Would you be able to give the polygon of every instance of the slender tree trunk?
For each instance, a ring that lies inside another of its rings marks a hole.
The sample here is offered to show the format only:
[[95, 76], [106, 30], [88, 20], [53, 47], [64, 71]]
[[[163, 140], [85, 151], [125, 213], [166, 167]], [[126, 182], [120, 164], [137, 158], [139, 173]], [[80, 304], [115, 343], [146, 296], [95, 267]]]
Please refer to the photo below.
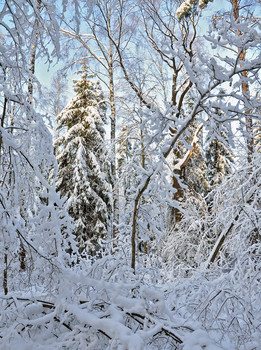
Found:
[[[146, 158], [143, 139], [144, 138], [142, 130], [140, 130], [141, 146], [141, 156], [142, 168], [145, 169], [146, 169]], [[144, 246], [144, 253], [147, 254], [148, 252], [148, 247], [147, 240], [145, 243], [144, 241], [142, 242]], [[141, 204], [145, 205], [145, 200], [143, 197], [143, 203]], [[149, 229], [149, 224], [148, 226], [148, 231]]]
[[134, 204], [133, 216], [132, 223], [132, 232], [131, 241], [132, 249], [131, 266], [133, 270], [133, 271], [135, 275], [136, 257], [136, 243], [137, 227], [138, 207], [140, 200], [143, 194], [147, 188], [150, 182], [151, 176], [148, 176], [141, 190], [140, 189], [135, 199]]
[[[176, 191], [176, 193], [174, 195], [174, 200], [180, 203], [184, 195], [183, 191], [179, 183], [178, 179], [181, 179], [181, 169], [174, 169], [174, 175], [172, 180], [173, 182], [173, 187]], [[179, 209], [175, 207], [176, 208], [172, 208], [172, 212], [171, 216], [172, 220], [172, 224], [177, 225], [182, 219], [182, 214]]]
[[132, 250], [131, 263], [131, 267], [133, 270], [133, 271], [135, 275], [136, 259], [136, 235], [137, 219], [137, 215], [139, 199], [138, 196], [135, 200], [134, 205], [132, 228], [131, 244]]
[[[177, 75], [178, 74], [174, 73], [172, 79], [172, 105], [175, 106], [176, 106], [176, 102], [177, 88]], [[175, 63], [173, 59], [173, 61], [173, 66]]]
[[116, 116], [115, 101], [114, 80], [113, 61], [112, 44], [110, 40], [109, 63], [109, 67], [108, 71], [109, 73], [109, 87], [111, 114], [110, 118], [111, 120], [111, 137], [112, 157], [112, 161], [111, 166], [113, 186], [113, 238], [117, 237], [117, 229], [116, 225], [117, 225], [119, 221], [118, 200], [119, 189], [118, 188], [116, 166], [116, 144], [115, 146], [116, 138]]
[[[35, 72], [36, 51], [37, 47], [38, 33], [38, 26], [39, 28], [38, 18], [36, 17], [34, 24], [34, 29], [32, 34], [33, 36], [33, 43], [31, 47], [31, 51], [30, 62], [29, 70], [31, 74], [29, 78], [28, 87], [28, 101], [31, 105], [32, 104], [33, 98], [33, 76]], [[24, 246], [21, 241], [20, 246], [19, 257], [21, 271], [26, 269], [26, 251]], [[37, 12], [41, 13], [40, 12], [41, 2], [43, 0], [37, 0]]]
[[[246, 119], [245, 117], [246, 125], [246, 130], [247, 158], [249, 164], [250, 162], [251, 164], [254, 151], [254, 142], [253, 129], [253, 125], [252, 118], [248, 117], [250, 113], [250, 109], [248, 107], [246, 110]], [[242, 85], [242, 89], [244, 97], [248, 99], [249, 97], [249, 86], [247, 82], [247, 72], [243, 71], [241, 75], [242, 75], [243, 80]], [[235, 21], [239, 21], [239, 1], [237, 0], [232, 0], [233, 12], [233, 14]], [[246, 54], [245, 50], [243, 50], [240, 55], [240, 61], [243, 62], [245, 61], [245, 54]], [[238, 30], [238, 37], [242, 36], [242, 34], [240, 30]]]
[[34, 43], [31, 48], [31, 50], [30, 65], [29, 69], [31, 73], [31, 77], [29, 78], [28, 89], [28, 101], [31, 105], [32, 104], [33, 90], [33, 76], [35, 72], [35, 64], [36, 50], [36, 46]]
[[[33, 43], [31, 47], [31, 53], [29, 70], [31, 73], [31, 77], [29, 78], [28, 89], [28, 101], [31, 105], [32, 101], [33, 93], [33, 76], [35, 72], [35, 66], [36, 54], [37, 42], [39, 34], [38, 32], [39, 26], [38, 18], [36, 17], [34, 24], [34, 29], [32, 34], [33, 36]], [[40, 12], [41, 4], [42, 0], [37, 0], [37, 12], [41, 13]]]
[[23, 272], [26, 268], [26, 261], [25, 263], [26, 255], [26, 251], [22, 242], [21, 240], [20, 245], [20, 250], [19, 254], [20, 264], [20, 268]]
[[[174, 195], [174, 200], [179, 201], [180, 201], [183, 195], [183, 192], [181, 188], [177, 179], [177, 177], [180, 177], [181, 173], [181, 169], [174, 169], [174, 173], [172, 178], [173, 188], [177, 191]], [[170, 224], [171, 226], [175, 225], [179, 222], [181, 221], [181, 214], [178, 208], [171, 208], [170, 220]], [[177, 103], [176, 98], [177, 100], [177, 75], [174, 71], [172, 79], [172, 94], [171, 99], [172, 97], [172, 103], [173, 107], [175, 107]], [[177, 155], [177, 153], [174, 149], [173, 153], [175, 158]], [[175, 130], [170, 130], [171, 134], [175, 134]], [[175, 67], [175, 60], [173, 57], [173, 67]]]
[[[254, 151], [254, 137], [253, 122], [251, 117], [249, 117], [250, 112], [250, 108], [246, 108], [246, 115], [245, 119], [246, 127], [246, 136], [247, 156], [247, 160], [250, 165], [252, 162]], [[243, 79], [242, 84], [242, 88], [243, 96], [247, 99], [249, 99], [250, 95], [249, 86], [247, 80], [247, 72], [243, 71], [241, 75]], [[232, 0], [233, 9], [233, 13], [235, 21], [239, 21], [239, 1], [237, 0]], [[260, 236], [257, 229], [254, 229], [252, 236], [250, 238], [250, 245], [254, 245], [260, 242]], [[241, 52], [240, 59], [241, 62], [244, 62], [245, 60], [246, 51], [245, 50]], [[240, 30], [238, 30], [238, 35], [241, 36], [242, 34]], [[253, 254], [255, 254], [256, 253], [256, 249], [254, 249]]]
[[[1, 127], [4, 127], [4, 122], [6, 114], [7, 104], [7, 99], [5, 96], [4, 101], [3, 110], [1, 118]], [[1, 160], [1, 156], [2, 140], [2, 136], [0, 133], [0, 158]]]
[[4, 255], [4, 261], [5, 267], [3, 273], [3, 284], [4, 294], [7, 295], [8, 293], [8, 281], [7, 277], [8, 278], [7, 274], [8, 270], [8, 256], [6, 252]]
[[[172, 178], [173, 188], [177, 191], [174, 195], [174, 200], [180, 203], [184, 195], [183, 191], [178, 180], [179, 179], [181, 178], [181, 167], [179, 168], [175, 168], [174, 166], [174, 173]], [[175, 70], [176, 69], [175, 60], [173, 57], [173, 65], [174, 69], [172, 81], [172, 104], [174, 108], [177, 104], [177, 74]], [[178, 224], [182, 219], [182, 215], [179, 209], [177, 208], [171, 208], [170, 221], [171, 226], [174, 225]], [[173, 153], [175, 158], [179, 158], [178, 150], [174, 150]], [[169, 131], [174, 135], [176, 131], [172, 129], [172, 130]], [[186, 161], [186, 164], [182, 167], [185, 167], [187, 163]], [[193, 154], [191, 153], [190, 157]]]
[[[5, 120], [7, 113], [8, 100], [6, 96], [4, 96], [4, 99], [2, 113], [0, 124], [3, 129], [4, 126]], [[1, 154], [3, 140], [1, 132], [0, 135], [0, 161], [1, 159]], [[6, 80], [6, 69], [1, 66], [3, 65], [0, 65], [0, 66], [3, 70], [3, 78], [5, 82]]]

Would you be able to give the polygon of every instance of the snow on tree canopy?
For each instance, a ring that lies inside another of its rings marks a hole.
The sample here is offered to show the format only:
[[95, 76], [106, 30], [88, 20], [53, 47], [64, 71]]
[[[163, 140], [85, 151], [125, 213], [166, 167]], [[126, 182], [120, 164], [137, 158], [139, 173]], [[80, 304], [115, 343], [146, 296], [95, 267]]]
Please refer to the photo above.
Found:
[[91, 81], [85, 69], [81, 74], [81, 78], [74, 81], [74, 88], [76, 95], [62, 111], [57, 119], [58, 131], [60, 135], [55, 142], [55, 151], [59, 166], [59, 173], [57, 181], [57, 190], [61, 192], [61, 195], [67, 197], [66, 207], [70, 215], [74, 220], [74, 232], [80, 253], [87, 252], [93, 254], [98, 250], [99, 246], [98, 239], [106, 237], [111, 207], [111, 199], [109, 195], [111, 188], [107, 180], [106, 169], [106, 156], [104, 140], [105, 134], [104, 127], [106, 112], [102, 91], [99, 82]]

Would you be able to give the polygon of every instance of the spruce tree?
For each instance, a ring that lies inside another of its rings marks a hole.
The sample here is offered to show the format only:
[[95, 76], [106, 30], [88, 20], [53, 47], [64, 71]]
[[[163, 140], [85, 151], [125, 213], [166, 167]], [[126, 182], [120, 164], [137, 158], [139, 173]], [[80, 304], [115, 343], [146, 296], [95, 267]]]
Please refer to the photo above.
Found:
[[[173, 160], [173, 171], [175, 175], [172, 178], [173, 187], [176, 191], [174, 198], [179, 204], [181, 208], [188, 210], [189, 205], [190, 206], [204, 207], [204, 199], [209, 189], [209, 185], [207, 175], [207, 168], [202, 145], [202, 130], [201, 123], [194, 121], [188, 126], [186, 134], [178, 141], [172, 154]], [[181, 118], [183, 119], [191, 113], [195, 99], [193, 91], [185, 99], [183, 108], [181, 110]], [[169, 218], [170, 226], [174, 225], [176, 226], [184, 219], [182, 212], [179, 208], [171, 208]]]
[[[204, 198], [209, 190], [209, 186], [207, 174], [207, 166], [203, 151], [202, 138], [202, 133], [198, 136], [198, 140], [195, 144], [193, 148], [193, 152], [186, 166], [182, 170], [181, 174], [181, 178], [184, 183], [188, 188], [187, 195], [192, 196], [200, 200]], [[185, 139], [188, 144], [191, 145], [194, 136], [198, 125], [194, 122], [188, 127], [189, 135], [185, 136]]]
[[[226, 126], [218, 123], [216, 123], [215, 127], [215, 131], [211, 130], [209, 132], [206, 139], [207, 143], [207, 146], [205, 154], [207, 167], [207, 171], [209, 183], [211, 187], [215, 186], [221, 183], [225, 176], [231, 173], [231, 166], [234, 162], [232, 153], [231, 148], [229, 144], [229, 139], [228, 130]], [[219, 110], [217, 113], [220, 114]]]
[[81, 254], [95, 254], [99, 248], [99, 238], [105, 238], [108, 230], [109, 220], [111, 208], [110, 186], [106, 172], [106, 154], [104, 149], [105, 133], [104, 127], [106, 115], [106, 110], [102, 92], [99, 82], [91, 80], [92, 76], [88, 76], [85, 68], [81, 73], [81, 78], [74, 81], [74, 88], [76, 95], [62, 111], [57, 118], [57, 125], [61, 136], [56, 139], [55, 144], [55, 151], [59, 166], [59, 171], [57, 185], [57, 190], [61, 192], [61, 195], [67, 197], [66, 207], [70, 215], [74, 220], [74, 233]]

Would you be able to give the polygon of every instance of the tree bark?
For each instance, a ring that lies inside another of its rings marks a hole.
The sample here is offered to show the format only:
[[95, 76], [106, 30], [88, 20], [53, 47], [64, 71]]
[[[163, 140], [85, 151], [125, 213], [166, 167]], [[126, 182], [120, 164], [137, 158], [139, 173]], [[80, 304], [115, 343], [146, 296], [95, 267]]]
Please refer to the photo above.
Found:
[[[250, 109], [246, 107], [246, 115], [245, 119], [246, 123], [246, 131], [247, 157], [248, 163], [251, 163], [252, 161], [254, 150], [254, 144], [253, 127], [253, 123], [252, 118], [248, 117], [250, 113]], [[249, 97], [249, 86], [247, 82], [247, 71], [242, 71], [241, 75], [243, 79], [242, 86], [242, 91], [245, 98], [248, 99]], [[232, 0], [233, 11], [233, 15], [236, 22], [240, 21], [239, 20], [239, 1], [237, 0]], [[243, 49], [240, 55], [240, 61], [243, 62], [245, 61], [245, 54], [247, 53]], [[242, 36], [242, 32], [238, 29], [238, 37]]]
[[4, 255], [4, 261], [5, 267], [3, 273], [3, 284], [4, 294], [7, 295], [8, 293], [8, 282], [7, 277], [8, 279], [7, 275], [8, 269], [8, 256], [6, 252]]
[[[7, 106], [7, 99], [5, 96], [4, 101], [3, 110], [1, 120], [1, 127], [4, 127], [4, 122], [6, 114]], [[2, 138], [2, 134], [0, 134], [0, 160], [1, 158], [1, 151], [3, 139]]]
[[[39, 34], [38, 32], [39, 22], [37, 18], [37, 16], [34, 23], [34, 29], [32, 34], [33, 36], [33, 43], [31, 47], [31, 53], [29, 70], [31, 73], [31, 77], [29, 78], [28, 89], [28, 101], [31, 105], [32, 104], [33, 90], [33, 76], [35, 72], [35, 66], [36, 54], [37, 42]], [[43, 0], [37, 0], [37, 12], [39, 12], [40, 14], [41, 2]]]
[[132, 223], [132, 230], [131, 243], [132, 247], [131, 266], [135, 275], [136, 257], [136, 238], [137, 224], [138, 208], [139, 202], [144, 192], [147, 188], [150, 182], [151, 176], [152, 175], [148, 176], [142, 188], [139, 190], [134, 202], [133, 218]]
[[112, 43], [110, 40], [109, 55], [109, 63], [108, 67], [109, 79], [109, 87], [110, 103], [111, 113], [110, 117], [111, 123], [111, 137], [112, 159], [111, 166], [113, 186], [113, 229], [112, 227], [113, 233], [113, 238], [116, 238], [117, 234], [117, 225], [119, 221], [118, 200], [118, 193], [119, 191], [117, 181], [117, 175], [116, 168], [117, 170], [116, 161], [116, 117], [115, 100], [114, 81], [113, 60]]

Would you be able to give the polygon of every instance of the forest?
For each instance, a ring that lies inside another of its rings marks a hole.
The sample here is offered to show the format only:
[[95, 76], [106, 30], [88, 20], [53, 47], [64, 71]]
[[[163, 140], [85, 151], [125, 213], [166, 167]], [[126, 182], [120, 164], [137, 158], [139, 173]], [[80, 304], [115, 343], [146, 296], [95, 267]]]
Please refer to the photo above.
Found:
[[261, 0], [0, 0], [0, 316], [0, 350], [157, 350], [261, 350], [261, 60]]

